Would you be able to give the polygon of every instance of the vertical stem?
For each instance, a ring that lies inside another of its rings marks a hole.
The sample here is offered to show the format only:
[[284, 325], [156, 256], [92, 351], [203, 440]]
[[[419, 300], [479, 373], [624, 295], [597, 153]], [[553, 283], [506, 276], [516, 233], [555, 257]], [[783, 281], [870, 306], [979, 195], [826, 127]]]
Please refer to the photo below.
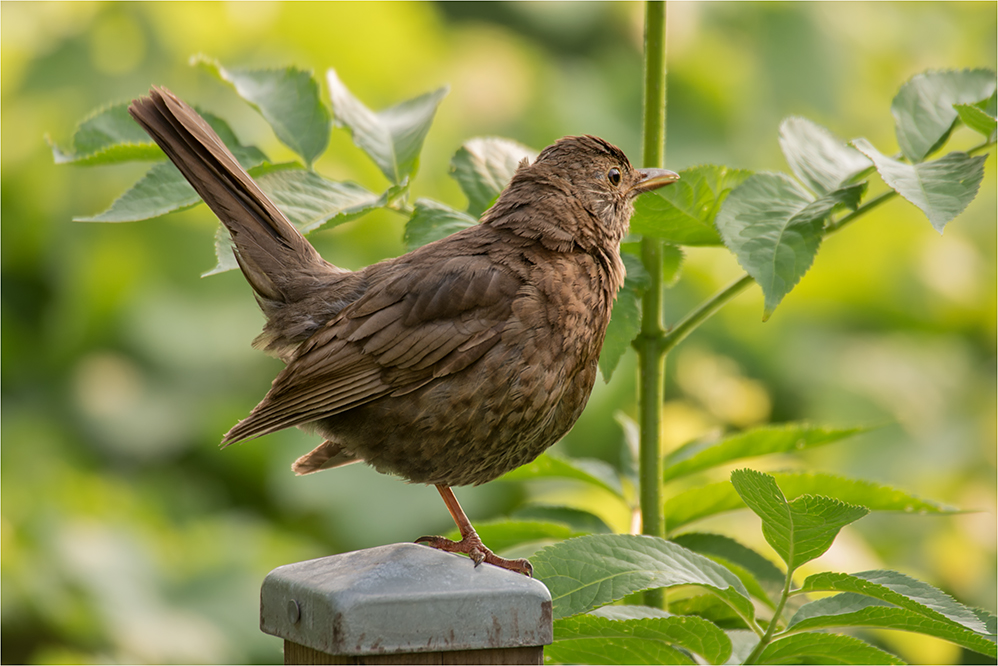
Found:
[[[638, 355], [639, 388], [640, 465], [640, 498], [643, 534], [662, 537], [665, 533], [662, 492], [661, 417], [665, 363], [662, 341], [665, 333], [662, 322], [662, 260], [663, 244], [661, 240], [646, 237], [641, 240], [642, 261], [651, 278], [650, 285], [643, 297], [641, 331], [635, 342]], [[642, 163], [645, 167], [664, 167], [666, 99], [666, 8], [664, 0], [648, 0], [646, 4], [644, 58], [643, 150]], [[664, 608], [664, 592], [658, 589], [644, 592], [645, 605]]]

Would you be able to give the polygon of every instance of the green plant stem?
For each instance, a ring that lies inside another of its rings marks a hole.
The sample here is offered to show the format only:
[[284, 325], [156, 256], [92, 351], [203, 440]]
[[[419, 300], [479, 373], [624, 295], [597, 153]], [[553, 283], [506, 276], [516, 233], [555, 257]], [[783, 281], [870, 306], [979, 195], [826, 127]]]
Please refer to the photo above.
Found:
[[[642, 318], [640, 334], [634, 342], [638, 356], [640, 496], [643, 534], [664, 537], [665, 532], [661, 446], [661, 408], [663, 397], [665, 358], [661, 343], [664, 335], [662, 320], [662, 240], [644, 237], [641, 242], [642, 261], [652, 280], [642, 299]], [[663, 168], [665, 151], [666, 89], [666, 8], [664, 0], [648, 0], [645, 9], [643, 128], [643, 166]], [[664, 590], [657, 589], [644, 592], [644, 604], [658, 608], [665, 608]]]
[[754, 279], [750, 275], [746, 274], [741, 277], [707, 300], [702, 303], [694, 310], [689, 313], [662, 338], [662, 349], [667, 353], [701, 324], [713, 315], [724, 305], [743, 291], [750, 285], [754, 283]]
[[775, 609], [769, 625], [764, 635], [745, 661], [744, 664], [755, 664], [762, 653], [771, 641], [788, 598], [790, 594], [790, 589], [792, 582], [793, 571], [788, 571], [786, 575], [785, 582], [779, 601]]
[[845, 226], [869, 212], [876, 207], [894, 198], [898, 194], [895, 190], [891, 189], [869, 200], [855, 210], [845, 215], [837, 220], [831, 222], [825, 227], [824, 236], [827, 236], [842, 229]]

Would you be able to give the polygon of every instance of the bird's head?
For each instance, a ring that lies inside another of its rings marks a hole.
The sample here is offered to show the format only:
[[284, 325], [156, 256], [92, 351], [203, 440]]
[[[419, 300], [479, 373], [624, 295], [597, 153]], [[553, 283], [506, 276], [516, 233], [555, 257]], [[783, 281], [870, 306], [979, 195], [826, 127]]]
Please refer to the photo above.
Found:
[[[616, 246], [625, 235], [636, 196], [679, 180], [678, 174], [664, 169], [635, 169], [620, 149], [601, 138], [586, 135], [565, 137], [543, 150], [532, 164], [521, 163], [510, 185], [485, 218], [501, 225], [521, 228], [524, 223], [529, 223], [528, 231], [547, 245], [554, 245], [567, 250], [566, 244], [575, 244], [584, 248]], [[529, 208], [534, 214], [525, 218]]]

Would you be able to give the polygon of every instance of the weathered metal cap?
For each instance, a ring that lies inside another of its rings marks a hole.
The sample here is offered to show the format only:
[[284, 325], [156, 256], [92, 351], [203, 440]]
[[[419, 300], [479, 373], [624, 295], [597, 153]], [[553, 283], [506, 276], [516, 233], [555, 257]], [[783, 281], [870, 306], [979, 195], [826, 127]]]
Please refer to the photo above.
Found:
[[552, 642], [551, 594], [538, 580], [485, 564], [475, 567], [470, 559], [416, 544], [400, 543], [282, 566], [267, 574], [261, 589], [261, 631], [332, 655], [355, 655], [502, 648], [546, 645]]

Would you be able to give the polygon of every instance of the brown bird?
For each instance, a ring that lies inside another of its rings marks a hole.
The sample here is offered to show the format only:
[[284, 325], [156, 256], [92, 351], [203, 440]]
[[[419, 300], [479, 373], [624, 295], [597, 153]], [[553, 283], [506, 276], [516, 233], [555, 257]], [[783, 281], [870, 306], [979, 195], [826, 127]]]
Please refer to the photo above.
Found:
[[541, 152], [533, 164], [521, 163], [509, 185], [477, 225], [398, 257], [352, 272], [327, 263], [266, 196], [197, 112], [164, 88], [153, 88], [148, 96], [134, 101], [128, 110], [170, 158], [231, 233], [239, 265], [268, 321], [253, 344], [287, 363], [262, 401], [223, 437], [223, 446], [293, 426], [321, 435], [326, 440], [292, 465], [302, 475], [363, 460], [379, 471], [437, 487], [463, 537], [458, 543], [438, 536], [420, 537], [419, 542], [530, 575], [529, 561], [501, 559], [484, 546], [449, 488], [487, 482], [534, 459], [571, 429], [589, 398], [614, 299], [626, 273], [618, 252], [638, 195], [676, 181], [677, 174], [661, 169], [633, 169], [621, 150], [596, 136], [565, 137]]

